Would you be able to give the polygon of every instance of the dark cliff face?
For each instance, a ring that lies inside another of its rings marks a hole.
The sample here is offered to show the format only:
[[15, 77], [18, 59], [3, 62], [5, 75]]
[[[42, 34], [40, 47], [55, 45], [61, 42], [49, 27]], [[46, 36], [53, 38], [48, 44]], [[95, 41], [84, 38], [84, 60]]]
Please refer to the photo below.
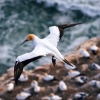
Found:
[[[93, 79], [100, 80], [99, 78], [100, 76], [100, 70], [95, 71], [91, 70], [88, 68], [89, 64], [94, 62], [100, 65], [100, 53], [99, 49], [97, 55], [94, 55], [89, 48], [92, 44], [96, 44], [100, 49], [100, 38], [93, 38], [83, 43], [77, 47], [74, 51], [69, 53], [67, 56], [65, 56], [68, 61], [74, 64], [77, 68], [74, 70], [77, 70], [81, 72], [81, 74], [86, 76], [89, 77], [89, 78], [85, 84], [78, 84], [75, 79], [76, 78], [71, 79], [68, 75], [68, 71], [65, 67], [64, 63], [60, 62], [57, 62], [55, 69], [52, 64], [48, 64], [41, 66], [38, 67], [33, 70], [28, 71], [24, 70], [24, 74], [28, 75], [28, 81], [24, 82], [18, 82], [18, 85], [16, 86], [14, 86], [14, 90], [11, 92], [6, 92], [6, 86], [12, 79], [10, 78], [13, 78], [13, 68], [9, 69], [6, 74], [2, 75], [0, 78], [0, 98], [2, 98], [4, 100], [15, 100], [17, 94], [21, 92], [22, 91], [28, 90], [28, 89], [31, 85], [32, 80], [34, 80], [38, 81], [39, 86], [41, 87], [41, 91], [38, 93], [34, 93], [32, 90], [32, 96], [27, 99], [30, 100], [37, 100], [45, 99], [49, 94], [53, 92], [55, 94], [60, 96], [65, 100], [71, 98], [73, 98], [74, 94], [78, 92], [85, 92], [89, 94], [89, 95], [86, 100], [95, 100], [98, 93], [99, 93], [98, 89], [94, 88], [91, 88], [88, 84], [89, 81]], [[44, 73], [46, 73], [50, 74], [55, 75], [55, 77], [59, 80], [57, 81], [49, 82], [45, 82], [43, 79]], [[85, 49], [90, 53], [91, 57], [91, 59], [88, 59], [84, 58], [80, 55], [79, 50], [80, 48], [84, 48]], [[58, 84], [60, 80], [63, 80], [66, 84], [68, 88], [65, 92], [61, 92], [58, 88]]]

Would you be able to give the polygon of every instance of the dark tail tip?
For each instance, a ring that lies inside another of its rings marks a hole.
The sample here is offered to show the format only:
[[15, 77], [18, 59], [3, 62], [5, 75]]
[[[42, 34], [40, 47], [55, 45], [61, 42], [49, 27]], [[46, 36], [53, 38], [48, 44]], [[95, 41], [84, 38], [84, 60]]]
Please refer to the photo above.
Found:
[[79, 23], [70, 24], [58, 25], [59, 28], [63, 29], [75, 26], [76, 25], [83, 24], [81, 22]]

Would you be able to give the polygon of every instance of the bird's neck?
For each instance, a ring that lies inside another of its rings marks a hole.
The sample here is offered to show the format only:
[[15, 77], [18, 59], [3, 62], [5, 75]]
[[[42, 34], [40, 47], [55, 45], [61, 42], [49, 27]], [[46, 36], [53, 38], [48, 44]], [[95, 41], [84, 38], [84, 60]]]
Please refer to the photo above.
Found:
[[35, 44], [35, 46], [40, 42], [40, 38], [36, 36], [35, 37], [32, 41], [34, 46]]

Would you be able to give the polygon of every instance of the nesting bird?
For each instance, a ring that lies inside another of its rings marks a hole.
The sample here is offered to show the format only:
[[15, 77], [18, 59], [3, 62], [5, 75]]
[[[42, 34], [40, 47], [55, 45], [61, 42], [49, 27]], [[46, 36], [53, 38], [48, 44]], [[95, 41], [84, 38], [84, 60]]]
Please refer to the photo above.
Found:
[[90, 95], [88, 93], [82, 92], [78, 92], [80, 93], [76, 93], [73, 98], [73, 100], [86, 100], [86, 98]]
[[24, 82], [28, 80], [28, 76], [25, 74], [21, 74], [21, 75], [18, 80], [21, 82]]
[[43, 79], [45, 81], [50, 82], [48, 81], [58, 80], [54, 77], [56, 76], [50, 75], [49, 75], [46, 73], [45, 72]]
[[49, 97], [47, 98], [50, 100], [62, 100], [62, 97], [58, 96], [59, 95], [54, 95], [54, 93], [51, 93]]
[[96, 88], [100, 89], [100, 81], [95, 80], [91, 80], [89, 83], [90, 86]]
[[77, 67], [75, 65], [71, 64], [73, 67], [69, 66], [71, 65], [65, 64], [65, 68], [69, 70], [71, 69], [75, 69]]
[[9, 92], [13, 91], [14, 87], [14, 83], [12, 82], [6, 85], [6, 91]]
[[34, 92], [37, 93], [39, 93], [41, 91], [41, 87], [39, 86], [37, 81], [33, 80], [31, 83], [31, 87], [35, 88], [34, 89]]
[[53, 26], [49, 27], [50, 33], [48, 36], [43, 39], [40, 39], [40, 38], [33, 34], [31, 34], [27, 35], [26, 39], [25, 40], [21, 45], [26, 42], [28, 41], [32, 41], [33, 42], [34, 50], [32, 52], [28, 53], [26, 53], [17, 57], [14, 68], [14, 78], [16, 85], [17, 83], [19, 78], [22, 72], [24, 67], [31, 62], [36, 60], [42, 57], [49, 56], [53, 57], [52, 58], [52, 62], [55, 67], [56, 62], [56, 58], [57, 59], [73, 67], [66, 59], [59, 51], [57, 48], [58, 43], [61, 38], [62, 38], [64, 31], [65, 28], [68, 28], [82, 23], [77, 23], [75, 24], [69, 24], [68, 26], [68, 24]]
[[32, 95], [30, 93], [22, 92], [18, 94], [17, 93], [16, 99], [19, 100], [25, 100]]
[[90, 56], [89, 52], [84, 49], [81, 48], [79, 51], [82, 56], [88, 58], [90, 58]]
[[68, 77], [69, 75], [72, 79], [73, 78], [81, 74], [79, 71], [73, 70], [69, 70], [68, 73]]
[[100, 66], [98, 64], [94, 63], [93, 63], [89, 65], [89, 69], [92, 70], [100, 70]]
[[75, 78], [76, 82], [82, 84], [86, 83], [88, 79], [88, 77], [86, 76], [79, 76]]
[[90, 45], [90, 49], [94, 55], [96, 55], [98, 51], [98, 47], [96, 45], [92, 45], [91, 47]]
[[58, 86], [61, 91], [66, 91], [67, 90], [67, 86], [64, 81], [60, 81]]

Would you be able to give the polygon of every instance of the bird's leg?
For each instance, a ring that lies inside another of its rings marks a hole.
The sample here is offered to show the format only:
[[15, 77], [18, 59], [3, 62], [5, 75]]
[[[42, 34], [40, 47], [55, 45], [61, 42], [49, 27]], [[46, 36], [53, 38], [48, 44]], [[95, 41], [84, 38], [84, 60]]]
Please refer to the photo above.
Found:
[[52, 56], [52, 62], [54, 67], [56, 67], [56, 60], [54, 56]]

